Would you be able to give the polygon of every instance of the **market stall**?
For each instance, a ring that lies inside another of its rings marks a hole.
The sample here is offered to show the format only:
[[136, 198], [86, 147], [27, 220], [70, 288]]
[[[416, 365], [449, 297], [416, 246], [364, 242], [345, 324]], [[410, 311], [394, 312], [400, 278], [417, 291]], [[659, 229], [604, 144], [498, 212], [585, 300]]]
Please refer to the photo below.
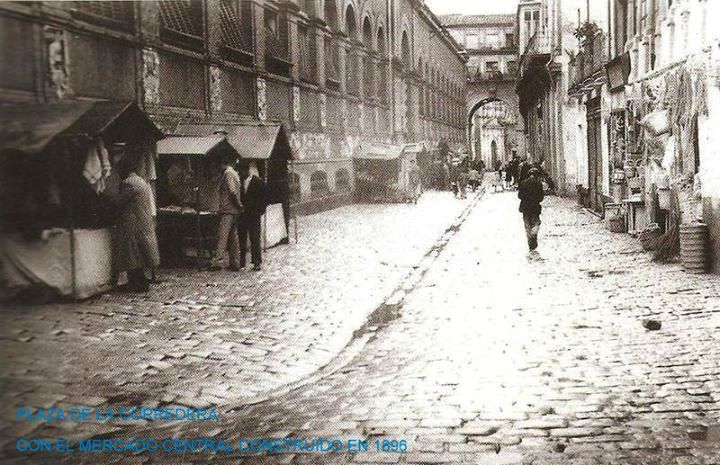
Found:
[[216, 240], [218, 200], [218, 187], [222, 170], [222, 159], [227, 156], [236, 158], [240, 156], [223, 135], [197, 136], [180, 136], [168, 137], [158, 142], [157, 149], [159, 157], [158, 182], [158, 239], [162, 261], [166, 265], [183, 265], [190, 257], [199, 264], [203, 264], [210, 259]]
[[358, 153], [353, 155], [354, 170], [356, 179], [355, 184], [355, 193], [358, 200], [372, 202], [401, 202], [411, 200], [414, 195], [410, 182], [411, 178], [410, 173], [416, 163], [416, 153], [403, 151], [403, 147], [381, 144], [369, 144]]
[[128, 153], [141, 157], [143, 168], [139, 174], [149, 180], [155, 177], [154, 145], [163, 135], [143, 111], [134, 103], [96, 102], [85, 101], [44, 104], [0, 105], [0, 201], [3, 206], [0, 216], [0, 286], [11, 296], [30, 289], [37, 296], [41, 289], [57, 295], [84, 298], [108, 289], [115, 284], [117, 273], [113, 266], [113, 228], [116, 216], [114, 197], [118, 194], [119, 179], [114, 169], [117, 162]]
[[201, 137], [223, 135], [242, 161], [254, 164], [257, 168], [260, 176], [267, 183], [266, 198], [267, 208], [262, 220], [262, 235], [264, 249], [288, 242], [291, 214], [289, 198], [289, 176], [288, 163], [292, 163], [293, 155], [286, 132], [280, 123], [268, 122], [264, 123], [254, 122], [220, 124], [210, 123], [180, 124], [174, 132], [174, 136], [186, 136]]

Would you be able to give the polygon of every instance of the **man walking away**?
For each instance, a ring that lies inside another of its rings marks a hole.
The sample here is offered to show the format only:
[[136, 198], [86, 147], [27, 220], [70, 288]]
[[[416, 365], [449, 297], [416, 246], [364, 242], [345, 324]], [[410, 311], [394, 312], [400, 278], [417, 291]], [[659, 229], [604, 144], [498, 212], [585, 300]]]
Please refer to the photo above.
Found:
[[265, 182], [260, 178], [256, 164], [253, 161], [250, 165], [246, 164], [241, 165], [242, 188], [242, 202], [244, 206], [244, 211], [241, 217], [239, 225], [238, 232], [240, 247], [240, 268], [244, 268], [246, 263], [247, 247], [247, 242], [249, 237], [251, 249], [251, 261], [255, 271], [261, 271], [262, 256], [262, 252], [260, 240], [261, 232], [261, 218], [266, 209], [266, 202], [265, 198], [266, 188]]
[[218, 228], [217, 247], [211, 265], [212, 270], [219, 270], [225, 257], [225, 252], [229, 252], [230, 269], [237, 272], [240, 268], [238, 261], [238, 216], [242, 211], [243, 207], [240, 197], [241, 184], [239, 175], [233, 167], [236, 160], [233, 156], [228, 155], [223, 158], [222, 173], [219, 189], [219, 211], [220, 219]]
[[540, 225], [541, 203], [544, 197], [543, 187], [539, 175], [539, 170], [533, 167], [529, 170], [527, 178], [520, 183], [518, 193], [520, 204], [519, 210], [523, 215], [529, 249], [532, 251], [536, 249], [538, 245], [537, 239]]

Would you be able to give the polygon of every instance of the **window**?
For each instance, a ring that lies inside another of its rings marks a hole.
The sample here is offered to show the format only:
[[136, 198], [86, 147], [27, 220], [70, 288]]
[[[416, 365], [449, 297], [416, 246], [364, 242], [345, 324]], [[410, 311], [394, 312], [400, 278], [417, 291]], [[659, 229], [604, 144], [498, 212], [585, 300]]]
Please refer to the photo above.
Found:
[[134, 30], [134, 3], [121, 1], [77, 1], [73, 3], [73, 14], [81, 19], [94, 23], [109, 27], [130, 31]]
[[467, 34], [466, 38], [465, 39], [465, 44], [466, 48], [471, 49], [477, 49], [479, 46], [479, 36], [476, 34]]
[[500, 46], [500, 38], [499, 34], [495, 33], [488, 33], [490, 34], [486, 34], [485, 44], [486, 46], [495, 48]]
[[506, 48], [510, 48], [514, 47], [514, 34], [512, 33], [506, 33], [505, 36], [505, 46]]
[[[224, 46], [243, 51], [248, 52], [252, 51], [252, 46], [250, 36], [251, 30], [250, 11], [247, 10], [240, 13], [238, 0], [221, 0], [220, 5], [221, 33], [221, 41]], [[244, 7], [250, 5], [246, 2], [242, 2]]]
[[316, 37], [313, 31], [306, 26], [301, 25], [298, 29], [300, 52], [300, 57], [299, 62], [301, 78], [305, 81], [313, 83], [317, 82], [317, 54]]
[[325, 61], [326, 85], [336, 90], [339, 88], [340, 77], [339, 54], [339, 46], [332, 38], [325, 38]]
[[270, 9], [264, 10], [264, 24], [266, 55], [267, 61], [266, 66], [269, 72], [281, 75], [289, 75], [291, 66], [289, 53], [288, 38], [288, 25], [287, 18]]
[[337, 171], [335, 177], [335, 185], [337, 191], [347, 191], [351, 189], [350, 182], [350, 178], [349, 173], [347, 169], [342, 168]]
[[347, 7], [345, 17], [345, 27], [347, 35], [349, 36], [351, 40], [357, 40], [357, 25], [354, 9], [350, 3]]
[[315, 196], [319, 196], [326, 195], [329, 191], [327, 178], [327, 174], [323, 171], [315, 171], [311, 176], [311, 193]]
[[487, 61], [486, 64], [485, 68], [488, 73], [494, 72], [498, 72], [499, 70], [499, 63], [496, 61]]
[[317, 15], [315, 3], [316, 3], [316, 0], [303, 0], [299, 3], [301, 3], [301, 7], [303, 11], [305, 11], [306, 14], [311, 17], [315, 17]]
[[328, 26], [332, 31], [336, 31], [339, 29], [338, 24], [338, 13], [337, 6], [335, 0], [324, 0], [324, 11], [325, 21]]
[[517, 62], [513, 60], [511, 60], [507, 62], [507, 72], [510, 74], [515, 74], [517, 71]]
[[198, 2], [190, 0], [160, 0], [161, 34], [161, 38], [165, 41], [173, 42], [182, 45], [188, 46], [192, 48], [202, 48], [203, 43], [202, 39], [204, 32], [203, 24], [204, 20], [203, 2]]
[[404, 31], [402, 35], [401, 44], [401, 52], [402, 60], [405, 65], [409, 67], [412, 65], [410, 46], [407, 31]]

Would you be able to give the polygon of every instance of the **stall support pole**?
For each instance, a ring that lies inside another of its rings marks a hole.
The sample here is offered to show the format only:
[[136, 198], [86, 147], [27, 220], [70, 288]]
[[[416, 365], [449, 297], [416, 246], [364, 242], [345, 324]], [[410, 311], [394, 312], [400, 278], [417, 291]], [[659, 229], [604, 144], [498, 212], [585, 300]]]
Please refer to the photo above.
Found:
[[[267, 211], [263, 215], [263, 251], [267, 251]], [[264, 173], [263, 177], [265, 186], [267, 191], [268, 175], [268, 160], [264, 160]], [[262, 200], [265, 202], [265, 199]]]
[[205, 239], [202, 233], [201, 223], [200, 208], [200, 196], [199, 192], [200, 188], [199, 177], [199, 173], [196, 173], [196, 185], [195, 189], [196, 203], [195, 207], [196, 213], [196, 218], [197, 240], [198, 241], [197, 248], [198, 271], [203, 271], [203, 256], [205, 249]]
[[[290, 214], [292, 218], [294, 226], [294, 232], [295, 242], [297, 245], [298, 241], [298, 226], [296, 210], [291, 206], [291, 203], [288, 199], [288, 207], [290, 210]], [[290, 165], [292, 174], [293, 172], [294, 174], [294, 163], [292, 159], [291, 158]], [[288, 230], [288, 234], [289, 236], [289, 232]]]
[[[78, 296], [77, 291], [77, 268], [75, 256], [76, 255], [75, 236], [74, 200], [73, 190], [73, 186], [70, 184], [68, 193], [69, 215], [69, 233], [71, 269], [71, 296], [73, 300], [77, 300]], [[63, 143], [66, 174], [66, 180], [69, 182], [71, 178], [70, 148], [68, 147], [69, 139]]]

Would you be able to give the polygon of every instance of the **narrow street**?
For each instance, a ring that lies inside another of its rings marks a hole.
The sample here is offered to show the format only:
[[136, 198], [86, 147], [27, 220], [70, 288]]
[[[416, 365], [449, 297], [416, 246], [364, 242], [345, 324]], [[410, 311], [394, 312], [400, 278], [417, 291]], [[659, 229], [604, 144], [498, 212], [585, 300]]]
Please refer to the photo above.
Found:
[[[716, 353], [720, 322], [720, 283], [712, 276], [686, 275], [678, 265], [655, 265], [630, 235], [608, 233], [600, 221], [567, 200], [550, 196], [545, 205], [539, 254], [527, 254], [515, 193], [486, 194], [399, 308], [399, 317], [379, 328], [358, 353], [318, 379], [272, 398], [223, 413], [221, 424], [207, 423], [145, 429], [141, 434], [156, 437], [223, 437], [234, 443], [240, 438], [369, 438], [407, 440], [407, 453], [384, 453], [215, 456], [214, 463], [484, 463], [501, 464], [601, 463], [718, 464], [720, 362]], [[133, 463], [168, 463], [172, 456], [133, 457]], [[187, 463], [207, 463], [208, 455], [183, 455]], [[649, 319], [661, 322], [661, 330], [650, 331], [642, 324]], [[128, 463], [128, 457], [107, 455], [108, 462]], [[66, 463], [80, 463], [94, 456], [73, 456]]]

